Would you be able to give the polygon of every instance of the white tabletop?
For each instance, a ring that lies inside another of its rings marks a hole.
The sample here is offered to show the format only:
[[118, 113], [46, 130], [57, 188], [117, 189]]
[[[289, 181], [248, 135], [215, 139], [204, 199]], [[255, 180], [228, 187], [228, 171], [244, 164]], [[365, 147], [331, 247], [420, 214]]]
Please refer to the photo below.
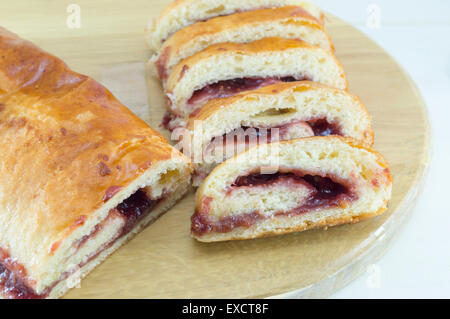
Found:
[[319, 6], [355, 26], [379, 44], [401, 64], [417, 84], [428, 107], [432, 130], [432, 162], [426, 184], [409, 221], [403, 227], [393, 245], [381, 259], [367, 269], [366, 273], [330, 297], [333, 298], [450, 298], [450, 206], [448, 200], [450, 200], [450, 1], [438, 0], [419, 1], [415, 0], [379, 0], [375, 1], [359, 0], [314, 0]]

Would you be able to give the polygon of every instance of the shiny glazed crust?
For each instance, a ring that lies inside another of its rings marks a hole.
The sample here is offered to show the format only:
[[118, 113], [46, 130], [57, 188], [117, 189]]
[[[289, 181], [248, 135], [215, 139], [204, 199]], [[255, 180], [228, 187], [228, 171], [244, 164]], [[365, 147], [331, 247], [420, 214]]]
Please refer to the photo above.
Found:
[[[46, 288], [45, 279], [51, 276], [52, 269], [46, 268], [62, 248], [66, 246], [66, 239], [79, 234], [84, 225], [98, 223], [118, 201], [144, 185], [130, 185], [138, 180], [143, 183], [144, 174], [150, 175], [175, 169], [181, 174], [190, 174], [188, 160], [168, 144], [162, 136], [137, 117], [117, 100], [107, 89], [89, 77], [73, 72], [64, 62], [0, 27], [0, 147], [1, 151], [0, 166], [0, 246], [26, 270], [26, 283], [40, 293]], [[114, 185], [123, 189], [108, 201], [107, 191]], [[173, 159], [174, 155], [179, 161], [175, 165]]]

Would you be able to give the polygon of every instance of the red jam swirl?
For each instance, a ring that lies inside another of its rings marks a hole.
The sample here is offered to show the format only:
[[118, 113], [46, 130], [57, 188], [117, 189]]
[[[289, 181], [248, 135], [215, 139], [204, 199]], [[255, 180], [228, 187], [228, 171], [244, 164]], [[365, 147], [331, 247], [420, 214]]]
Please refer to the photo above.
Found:
[[139, 189], [138, 191], [118, 205], [116, 209], [126, 218], [126, 224], [122, 231], [122, 236], [128, 233], [133, 228], [135, 224], [150, 212], [162, 199], [162, 197], [158, 199], [153, 200], [149, 199], [145, 192]]
[[313, 131], [315, 136], [322, 136], [337, 135], [341, 135], [342, 137], [342, 132], [340, 126], [335, 123], [329, 123], [327, 119], [323, 118], [324, 119], [320, 119], [310, 120], [306, 122], [309, 124]]
[[[80, 264], [80, 268], [85, 264], [100, 254], [105, 249], [112, 246], [118, 239], [131, 231], [136, 223], [151, 212], [155, 207], [164, 197], [153, 200], [149, 199], [144, 190], [139, 190], [125, 200], [112, 210], [120, 213], [126, 220], [125, 225], [118, 236], [93, 255], [84, 263]], [[63, 273], [62, 277], [43, 293], [39, 295], [20, 278], [26, 276], [25, 270], [19, 273], [10, 270], [6, 262], [9, 258], [3, 258], [5, 254], [0, 254], [2, 258], [0, 261], [0, 293], [5, 297], [15, 299], [41, 299], [46, 297], [54, 286], [67, 277], [70, 273]], [[96, 235], [100, 229], [97, 225], [91, 234], [82, 237], [76, 244], [77, 249], [84, 245], [88, 239]]]
[[[230, 188], [230, 192], [234, 189], [241, 187], [256, 187], [267, 186], [284, 181], [288, 182], [288, 179], [294, 179], [301, 183], [305, 183], [314, 190], [302, 205], [291, 210], [277, 213], [275, 215], [295, 216], [301, 214], [320, 209], [325, 209], [342, 205], [344, 203], [353, 201], [357, 199], [357, 195], [346, 186], [342, 184], [335, 182], [332, 178], [298, 172], [280, 172], [273, 174], [251, 174], [237, 178]], [[238, 227], [242, 227], [249, 228], [265, 217], [258, 212], [253, 212], [225, 217], [218, 220], [212, 220], [207, 211], [200, 211], [195, 212], [191, 219], [191, 230], [194, 234], [201, 235], [212, 232], [226, 233]]]
[[203, 103], [215, 98], [223, 98], [235, 95], [238, 93], [249, 90], [253, 90], [265, 86], [282, 82], [289, 82], [307, 80], [312, 80], [306, 76], [299, 76], [297, 77], [291, 76], [285, 77], [269, 77], [265, 78], [261, 77], [254, 77], [240, 78], [220, 81], [207, 85], [200, 89], [195, 91], [187, 103], [193, 105], [199, 103]]

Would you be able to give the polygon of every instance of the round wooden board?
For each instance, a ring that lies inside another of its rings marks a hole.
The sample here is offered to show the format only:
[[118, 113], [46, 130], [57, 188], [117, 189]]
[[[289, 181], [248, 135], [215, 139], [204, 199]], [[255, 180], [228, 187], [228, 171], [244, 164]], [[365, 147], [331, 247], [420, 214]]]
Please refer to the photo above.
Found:
[[[206, 244], [197, 242], [189, 236], [190, 220], [194, 205], [192, 192], [165, 215], [116, 252], [82, 281], [81, 287], [71, 290], [65, 297], [72, 298], [244, 298], [277, 296], [292, 297], [324, 297], [348, 283], [384, 252], [400, 229], [417, 197], [429, 163], [429, 124], [425, 106], [416, 87], [395, 61], [378, 46], [350, 25], [330, 16], [327, 22], [327, 28], [336, 46], [336, 53], [347, 73], [351, 92], [361, 97], [371, 114], [376, 138], [375, 146], [389, 161], [394, 180], [393, 195], [388, 209], [382, 216], [353, 225], [338, 226], [327, 230], [316, 230], [276, 237], [245, 241]], [[81, 29], [66, 28], [66, 5], [58, 2], [28, 1], [26, 6], [19, 1], [0, 4], [0, 19], [5, 27], [31, 40], [66, 61], [74, 69], [102, 81], [101, 72], [110, 65], [148, 60], [149, 54], [143, 39], [143, 31], [148, 19], [157, 15], [167, 1], [135, 0], [132, 6], [122, 1], [84, 1], [77, 1], [81, 9]], [[149, 79], [149, 108], [142, 117], [158, 130], [164, 108], [164, 102], [160, 86], [155, 80]]]

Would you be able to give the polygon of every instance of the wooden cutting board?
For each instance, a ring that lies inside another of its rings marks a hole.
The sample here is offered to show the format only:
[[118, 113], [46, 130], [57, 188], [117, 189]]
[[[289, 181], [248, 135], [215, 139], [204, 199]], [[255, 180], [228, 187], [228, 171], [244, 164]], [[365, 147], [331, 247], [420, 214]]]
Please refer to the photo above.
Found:
[[[394, 60], [379, 47], [353, 27], [329, 15], [327, 26], [336, 47], [336, 52], [347, 73], [351, 92], [361, 97], [372, 116], [376, 139], [375, 147], [388, 158], [394, 179], [393, 195], [389, 209], [384, 215], [361, 223], [270, 238], [247, 241], [206, 244], [197, 242], [189, 236], [190, 217], [193, 212], [193, 193], [189, 195], [165, 215], [116, 252], [82, 281], [81, 286], [70, 291], [66, 298], [173, 298], [268, 297], [282, 294], [287, 297], [324, 297], [348, 283], [361, 273], [383, 253], [400, 230], [420, 190], [429, 162], [429, 146], [430, 128], [424, 103], [415, 85]], [[164, 109], [163, 98], [159, 84], [150, 78], [147, 84], [149, 89], [148, 100], [143, 65], [151, 55], [145, 45], [143, 30], [149, 19], [155, 17], [168, 2], [163, 0], [103, 1], [76, 0], [80, 8], [81, 28], [70, 29], [66, 23], [68, 15], [66, 1], [1, 1], [0, 6], [0, 20], [3, 26], [34, 42], [48, 51], [64, 59], [74, 70], [91, 76], [106, 84], [123, 102], [157, 129]]]

